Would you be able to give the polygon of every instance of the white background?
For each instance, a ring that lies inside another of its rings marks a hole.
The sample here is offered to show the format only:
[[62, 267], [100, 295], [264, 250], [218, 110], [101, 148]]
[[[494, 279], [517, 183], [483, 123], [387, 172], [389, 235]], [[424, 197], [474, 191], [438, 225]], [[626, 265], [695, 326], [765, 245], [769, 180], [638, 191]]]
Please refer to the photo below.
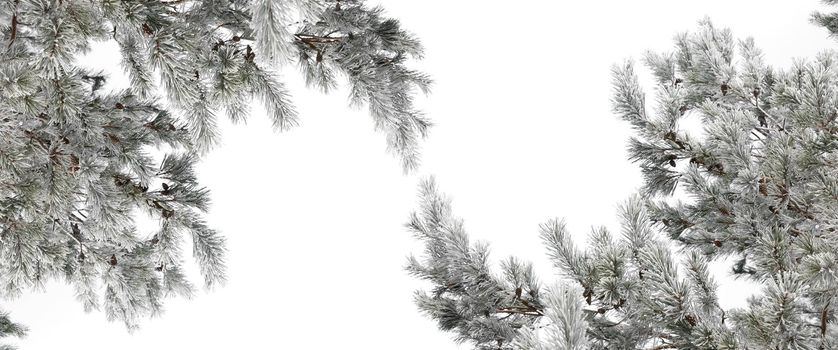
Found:
[[[367, 112], [347, 109], [345, 89], [327, 96], [304, 88], [294, 68], [284, 72], [301, 115], [302, 126], [285, 133], [274, 133], [260, 109], [243, 126], [222, 122], [224, 143], [200, 164], [200, 181], [211, 189], [214, 202], [208, 220], [229, 238], [229, 284], [215, 292], [201, 292], [194, 300], [171, 299], [162, 318], [144, 320], [141, 330], [130, 336], [120, 323], [108, 323], [102, 313], [85, 314], [68, 287], [53, 283], [45, 293], [35, 292], [3, 305], [15, 319], [31, 327], [30, 336], [19, 342], [23, 349], [285, 349], [456, 349], [451, 335], [438, 331], [434, 322], [418, 313], [411, 294], [423, 285], [403, 272], [406, 255], [421, 252], [421, 247], [402, 227], [416, 204], [416, 184], [427, 175], [435, 175], [442, 190], [453, 198], [455, 212], [464, 219], [473, 238], [490, 241], [496, 260], [511, 254], [534, 261], [546, 283], [555, 279], [537, 235], [538, 224], [554, 216], [564, 217], [581, 243], [591, 226], [606, 225], [616, 232], [615, 208], [641, 184], [638, 169], [626, 160], [625, 146], [631, 131], [610, 112], [610, 65], [631, 57], [639, 58], [644, 50], [671, 50], [673, 34], [696, 28], [696, 22], [707, 14], [717, 26], [730, 27], [738, 39], [753, 35], [772, 66], [788, 67], [793, 58], [807, 57], [836, 46], [823, 29], [808, 23], [809, 13], [820, 7], [817, 1], [709, 1], [406, 1], [386, 0], [381, 4], [424, 42], [428, 56], [413, 66], [433, 75], [436, 83], [432, 94], [419, 102], [436, 124], [424, 145], [423, 166], [415, 173], [404, 177], [398, 161], [384, 152], [384, 136], [374, 132]], [[723, 307], [739, 306], [750, 292], [746, 285], [724, 282], [721, 289]], [[106, 69], [118, 71], [113, 49], [106, 47], [89, 57]]]

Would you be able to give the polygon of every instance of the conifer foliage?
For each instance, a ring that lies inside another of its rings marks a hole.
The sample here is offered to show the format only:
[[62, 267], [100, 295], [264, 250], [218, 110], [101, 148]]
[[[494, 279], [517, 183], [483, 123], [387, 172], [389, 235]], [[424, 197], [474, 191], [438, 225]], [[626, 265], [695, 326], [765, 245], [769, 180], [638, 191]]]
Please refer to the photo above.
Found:
[[[620, 208], [621, 235], [616, 237], [604, 228], [592, 230], [587, 250], [576, 248], [561, 219], [543, 223], [541, 234], [551, 260], [565, 278], [558, 286], [543, 290], [528, 265], [505, 263], [499, 275], [489, 269], [486, 244], [470, 244], [460, 221], [452, 216], [448, 202], [428, 182], [422, 189], [422, 207], [408, 225], [426, 245], [424, 258], [410, 258], [409, 272], [432, 283], [433, 290], [417, 292], [418, 306], [445, 330], [456, 331], [458, 341], [468, 341], [484, 349], [838, 349], [838, 275], [835, 268], [838, 261], [838, 220], [838, 54], [829, 51], [784, 70], [767, 67], [752, 39], [735, 40], [730, 32], [703, 20], [696, 32], [677, 35], [672, 53], [648, 53], [642, 60], [655, 77], [655, 109], [648, 110], [632, 61], [613, 67], [613, 110], [637, 132], [628, 145], [629, 157], [639, 165], [645, 181], [640, 194]], [[708, 270], [708, 261], [733, 258], [730, 274], [759, 285], [745, 307], [725, 311], [719, 305], [715, 279]], [[814, 20], [834, 32], [836, 15], [815, 15]], [[678, 127], [685, 118], [699, 118], [703, 130], [686, 130]]]
[[[429, 77], [403, 66], [408, 59], [422, 57], [422, 48], [417, 39], [402, 29], [398, 21], [384, 16], [381, 8], [369, 8], [360, 1], [244, 0], [144, 0], [136, 1], [8, 0], [0, 4], [0, 29], [3, 33], [0, 54], [0, 217], [0, 294], [8, 298], [56, 279], [73, 285], [85, 310], [103, 310], [110, 319], [119, 320], [132, 330], [143, 316], [160, 314], [165, 296], [191, 296], [195, 288], [184, 276], [182, 242], [188, 239], [207, 288], [225, 282], [224, 239], [202, 218], [209, 205], [208, 191], [199, 184], [193, 166], [220, 138], [215, 115], [222, 112], [234, 121], [244, 120], [254, 99], [263, 104], [276, 129], [283, 130], [299, 123], [289, 92], [276, 73], [285, 64], [296, 61], [310, 86], [329, 92], [342, 81], [349, 83], [353, 105], [368, 105], [377, 127], [386, 133], [390, 149], [401, 157], [406, 170], [416, 166], [419, 142], [430, 123], [413, 106], [415, 91], [428, 91]], [[130, 79], [129, 89], [114, 91], [106, 89], [107, 76], [78, 62], [79, 55], [89, 51], [96, 42], [116, 42], [122, 55], [114, 58]], [[159, 228], [150, 236], [136, 230], [139, 217], [150, 217]], [[23, 334], [23, 328], [13, 326], [4, 315], [0, 336]]]

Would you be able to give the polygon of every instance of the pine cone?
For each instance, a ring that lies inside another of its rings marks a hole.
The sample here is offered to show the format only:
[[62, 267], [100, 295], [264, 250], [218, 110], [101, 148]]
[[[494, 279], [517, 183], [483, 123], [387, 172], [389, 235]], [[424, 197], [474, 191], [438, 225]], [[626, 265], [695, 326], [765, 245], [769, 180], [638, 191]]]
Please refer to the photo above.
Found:
[[686, 321], [692, 326], [696, 326], [697, 322], [697, 317], [692, 314], [687, 314], [685, 317]]
[[764, 196], [768, 196], [767, 185], [768, 180], [764, 177], [761, 177], [758, 182], [759, 183], [758, 186], [759, 193], [760, 193]]
[[713, 241], [713, 244], [717, 247], [722, 247], [722, 242], [719, 240], [717, 239]]
[[614, 305], [614, 309], [616, 310], [620, 308], [625, 304], [626, 300], [627, 299], [620, 298], [622, 299], [619, 299], [618, 303]]
[[111, 257], [110, 256], [109, 264], [112, 266], [116, 266], [118, 262], [117, 263], [117, 259], [113, 253]]
[[727, 83], [723, 83], [720, 87], [723, 97], [724, 96], [726, 95], [729, 89], [729, 85]]
[[119, 186], [121, 187], [127, 185], [130, 181], [131, 180], [126, 177], [121, 175], [118, 175], [114, 176], [114, 183]]
[[256, 54], [252, 52], [252, 48], [248, 44], [246, 47], [245, 60], [249, 62], [252, 62], [254, 59], [255, 55]]
[[766, 127], [768, 126], [767, 122], [766, 117], [762, 111], [760, 111], [757, 119], [761, 127]]
[[70, 165], [68, 168], [69, 174], [74, 175], [80, 168], [80, 160], [76, 155], [72, 154], [70, 156]]
[[585, 288], [585, 289], [583, 292], [583, 298], [584, 296], [588, 305], [591, 305], [592, 299], [592, 292], [589, 288]]

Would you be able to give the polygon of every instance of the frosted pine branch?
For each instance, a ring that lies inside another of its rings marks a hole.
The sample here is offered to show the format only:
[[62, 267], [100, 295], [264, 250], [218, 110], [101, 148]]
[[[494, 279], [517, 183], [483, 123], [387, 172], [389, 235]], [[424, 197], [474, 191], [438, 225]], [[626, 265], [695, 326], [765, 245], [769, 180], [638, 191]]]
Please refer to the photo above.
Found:
[[[593, 230], [588, 250], [577, 250], [562, 220], [554, 219], [541, 226], [549, 257], [565, 279], [558, 289], [570, 297], [562, 302], [543, 297], [538, 313], [528, 313], [526, 323], [504, 323], [516, 331], [499, 335], [496, 343], [484, 335], [486, 330], [466, 322], [450, 322], [446, 312], [430, 312], [438, 301], [447, 300], [452, 315], [486, 303], [476, 297], [507, 288], [463, 290], [452, 296], [445, 287], [449, 271], [463, 271], [462, 261], [451, 257], [469, 252], [435, 242], [453, 231], [461, 242], [468, 242], [459, 219], [455, 230], [422, 230], [433, 234], [418, 236], [427, 246], [425, 261], [411, 260], [438, 293], [420, 300], [419, 307], [439, 322], [442, 329], [457, 332], [459, 341], [469, 340], [478, 348], [501, 348], [511, 343], [523, 349], [573, 348], [568, 336], [583, 331], [589, 349], [831, 349], [838, 344], [835, 307], [838, 287], [834, 269], [838, 242], [835, 238], [838, 208], [838, 71], [838, 56], [830, 51], [794, 63], [789, 70], [768, 67], [752, 39], [735, 41], [729, 30], [718, 28], [705, 18], [696, 32], [677, 35], [672, 53], [647, 53], [643, 61], [655, 78], [655, 106], [648, 106], [632, 61], [613, 68], [614, 112], [638, 133], [629, 143], [629, 158], [638, 164], [645, 180], [639, 196], [631, 198], [621, 209], [622, 238], [616, 239], [604, 228]], [[722, 310], [717, 293], [717, 277], [709, 273], [708, 262], [733, 257], [730, 274], [764, 287], [753, 294], [744, 308]], [[436, 227], [437, 218], [452, 218], [447, 202], [431, 188], [423, 192], [423, 216], [415, 216], [413, 227]], [[836, 14], [815, 14], [814, 21], [834, 33]], [[577, 305], [582, 305], [584, 322], [568, 322], [550, 315], [578, 315]], [[687, 118], [698, 118], [704, 133], [680, 127]], [[676, 189], [687, 195], [678, 198]]]
[[[193, 166], [223, 138], [218, 119], [225, 115], [235, 122], [245, 121], [255, 100], [264, 105], [275, 130], [287, 130], [302, 121], [278, 72], [292, 61], [318, 72], [334, 71], [330, 87], [344, 81], [350, 85], [352, 105], [369, 105], [375, 127], [385, 131], [389, 148], [402, 159], [407, 171], [417, 164], [419, 143], [430, 123], [412, 105], [416, 90], [426, 92], [430, 81], [425, 75], [405, 68], [405, 61], [421, 58], [421, 44], [380, 8], [369, 8], [361, 1], [244, 0], [224, 1], [52, 1], [18, 0], [0, 4], [2, 46], [0, 72], [0, 210], [0, 291], [7, 299], [55, 280], [71, 284], [86, 311], [99, 310], [133, 330], [148, 316], [161, 313], [167, 296], [192, 296], [196, 290], [185, 271], [184, 245], [189, 244], [206, 288], [222, 285], [226, 279], [224, 238], [204, 216], [210, 205], [209, 191], [200, 184]], [[86, 68], [77, 60], [98, 42], [110, 42], [119, 47], [118, 61], [131, 85], [120, 92], [108, 88], [109, 77], [100, 71], [108, 67]], [[146, 218], [156, 225], [154, 232], [141, 232], [135, 223]]]

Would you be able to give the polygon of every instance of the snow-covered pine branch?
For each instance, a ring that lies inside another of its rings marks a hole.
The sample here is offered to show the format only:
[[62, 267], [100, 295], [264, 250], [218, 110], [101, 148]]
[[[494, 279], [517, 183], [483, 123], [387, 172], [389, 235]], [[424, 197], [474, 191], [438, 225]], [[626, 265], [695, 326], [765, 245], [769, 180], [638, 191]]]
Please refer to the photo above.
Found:
[[[718, 28], [705, 18], [696, 32], [677, 35], [672, 53], [648, 53], [643, 60], [655, 79], [655, 106], [649, 108], [632, 61], [613, 67], [613, 110], [638, 133], [629, 143], [629, 158], [638, 164], [645, 180], [639, 196], [633, 198], [621, 209], [622, 238], [616, 241], [606, 229], [594, 229], [588, 250], [577, 250], [561, 220], [552, 220], [541, 226], [549, 257], [566, 279], [554, 289], [570, 299], [550, 299], [540, 292], [536, 310], [512, 319], [497, 313], [468, 313], [473, 307], [495, 310], [516, 295], [514, 285], [498, 283], [454, 291], [445, 284], [452, 280], [473, 280], [476, 269], [466, 269], [462, 255], [469, 257], [480, 251], [480, 276], [494, 276], [485, 263], [485, 244], [472, 248], [448, 245], [446, 237], [456, 234], [457, 242], [468, 242], [460, 221], [452, 219], [447, 202], [429, 186], [423, 192], [423, 209], [411, 225], [427, 247], [423, 261], [413, 257], [412, 270], [432, 283], [431, 295], [420, 291], [419, 308], [438, 321], [442, 329], [457, 331], [457, 340], [473, 342], [477, 348], [574, 349], [567, 339], [584, 328], [588, 349], [830, 349], [838, 346], [837, 316], [838, 279], [835, 271], [838, 243], [838, 54], [828, 50], [809, 60], [797, 61], [786, 71], [767, 66], [752, 39], [736, 41], [729, 30]], [[716, 276], [709, 273], [707, 263], [733, 257], [730, 274], [762, 286], [743, 308], [724, 310], [718, 304]], [[837, 14], [815, 14], [813, 20], [835, 33]], [[682, 129], [684, 119], [697, 117], [703, 130]], [[585, 316], [580, 322], [570, 322], [580, 302]], [[498, 321], [515, 331], [487, 333], [485, 325], [504, 330]], [[486, 295], [499, 296], [488, 300], [475, 298]], [[563, 322], [550, 314], [566, 315]]]
[[[169, 295], [191, 296], [195, 291], [185, 272], [183, 244], [189, 242], [207, 288], [225, 283], [225, 241], [202, 217], [209, 207], [209, 191], [199, 184], [193, 168], [200, 157], [222, 138], [216, 118], [223, 113], [236, 122], [245, 119], [254, 99], [263, 104], [276, 130], [286, 130], [301, 121], [278, 72], [288, 62], [297, 61], [312, 86], [311, 72], [331, 72], [330, 87], [343, 80], [350, 85], [352, 105], [368, 104], [376, 127], [385, 132], [389, 148], [402, 159], [406, 170], [412, 169], [418, 162], [418, 145], [430, 123], [412, 105], [416, 90], [427, 92], [430, 81], [424, 74], [405, 68], [405, 61], [421, 57], [421, 44], [394, 19], [385, 17], [382, 8], [369, 8], [361, 1], [244, 0], [220, 1], [11, 0], [0, 3], [0, 61], [0, 225], [0, 289], [3, 297], [13, 297], [54, 279], [72, 284], [85, 310], [104, 310], [109, 318], [123, 322], [132, 330], [143, 317], [161, 313], [164, 299]], [[107, 91], [108, 76], [95, 69], [85, 68], [77, 59], [101, 41], [117, 43], [120, 54], [111, 61], [122, 65], [131, 85], [123, 91]], [[138, 218], [148, 217], [159, 226], [152, 235], [137, 231]]]

